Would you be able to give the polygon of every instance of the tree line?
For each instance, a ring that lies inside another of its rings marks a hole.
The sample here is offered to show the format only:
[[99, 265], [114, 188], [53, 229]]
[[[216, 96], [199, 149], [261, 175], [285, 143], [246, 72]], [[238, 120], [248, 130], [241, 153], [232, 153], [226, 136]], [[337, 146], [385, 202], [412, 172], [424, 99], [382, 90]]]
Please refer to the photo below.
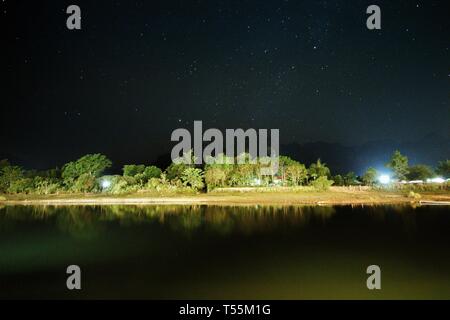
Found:
[[[378, 174], [377, 170], [370, 166], [362, 176], [357, 176], [353, 171], [343, 175], [332, 175], [328, 166], [319, 159], [308, 166], [286, 156], [280, 156], [278, 172], [271, 175], [261, 175], [261, 169], [264, 165], [264, 161], [252, 161], [250, 155], [245, 153], [239, 156], [244, 158], [243, 163], [237, 163], [236, 159], [221, 154], [203, 166], [194, 165], [195, 161], [191, 161], [189, 165], [180, 160], [172, 163], [164, 170], [152, 165], [134, 164], [124, 165], [122, 174], [105, 176], [104, 172], [112, 166], [112, 161], [102, 154], [88, 154], [59, 168], [42, 171], [28, 170], [16, 165], [11, 164], [6, 160], [0, 160], [0, 193], [15, 194], [34, 194], [85, 193], [105, 192], [115, 194], [145, 191], [172, 192], [180, 192], [185, 191], [196, 192], [202, 190], [210, 191], [217, 188], [237, 187], [276, 186], [310, 186], [318, 190], [326, 190], [332, 185], [342, 186], [361, 185], [373, 186], [377, 184]], [[395, 179], [400, 180], [424, 180], [439, 175], [446, 177], [450, 177], [450, 160], [441, 161], [435, 168], [421, 164], [409, 166], [407, 157], [396, 150], [386, 166], [391, 170]], [[192, 157], [192, 153], [184, 156]]]

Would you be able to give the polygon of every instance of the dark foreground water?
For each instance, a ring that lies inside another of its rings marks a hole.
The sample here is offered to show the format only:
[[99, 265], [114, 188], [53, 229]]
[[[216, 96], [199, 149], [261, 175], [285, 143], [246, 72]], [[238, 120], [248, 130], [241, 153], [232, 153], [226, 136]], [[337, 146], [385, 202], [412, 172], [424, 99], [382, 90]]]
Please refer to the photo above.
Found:
[[[441, 206], [413, 208], [409, 206], [273, 207], [261, 206], [239, 207], [204, 206], [105, 206], [19, 207], [10, 206], [0, 208], [0, 298], [171, 298], [210, 299], [215, 298], [258, 299], [415, 298], [450, 298], [450, 207]], [[82, 272], [82, 291], [69, 291], [66, 287], [66, 267], [73, 264], [80, 265]], [[366, 267], [373, 264], [380, 265], [382, 290], [371, 291], [366, 288]]]

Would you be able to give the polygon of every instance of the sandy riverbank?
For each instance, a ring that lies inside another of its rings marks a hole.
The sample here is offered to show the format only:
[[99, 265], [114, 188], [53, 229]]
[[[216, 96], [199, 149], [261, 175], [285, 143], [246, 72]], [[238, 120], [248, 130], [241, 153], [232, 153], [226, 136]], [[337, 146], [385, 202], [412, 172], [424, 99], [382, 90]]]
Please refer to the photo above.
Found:
[[205, 193], [186, 195], [164, 195], [140, 193], [117, 196], [113, 195], [84, 194], [73, 195], [29, 196], [25, 195], [17, 196], [8, 196], [4, 201], [0, 201], [0, 204], [9, 205], [129, 205], [162, 204], [203, 204], [226, 205], [298, 205], [302, 204], [309, 205], [333, 205], [356, 204], [402, 204], [434, 201], [441, 202], [450, 202], [450, 192], [432, 193], [422, 193], [419, 199], [413, 199], [405, 193], [369, 190], [334, 189], [329, 191], [319, 192], [315, 191], [301, 192], [233, 192]]

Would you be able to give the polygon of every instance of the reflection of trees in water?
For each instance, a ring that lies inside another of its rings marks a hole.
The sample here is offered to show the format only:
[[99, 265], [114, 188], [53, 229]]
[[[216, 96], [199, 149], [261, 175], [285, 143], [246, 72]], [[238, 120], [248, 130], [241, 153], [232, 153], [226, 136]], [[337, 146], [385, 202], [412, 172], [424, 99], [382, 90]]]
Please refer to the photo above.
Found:
[[334, 207], [282, 206], [217, 206], [195, 205], [157, 205], [153, 206], [110, 206], [102, 208], [102, 215], [103, 219], [119, 219], [121, 224], [146, 223], [144, 222], [155, 221], [170, 228], [175, 231], [182, 231], [186, 233], [191, 233], [201, 228], [214, 233], [227, 234], [231, 232], [251, 233], [268, 231], [280, 227], [299, 226], [308, 224], [311, 220], [324, 221], [333, 215], [335, 211]]
[[56, 218], [57, 224], [61, 230], [70, 234], [75, 237], [85, 239], [91, 239], [93, 238], [102, 231], [103, 227], [99, 220], [100, 220], [100, 216], [98, 212], [98, 208], [84, 206], [86, 207], [73, 207], [61, 208], [59, 213], [56, 214]]
[[45, 222], [54, 223], [61, 231], [78, 238], [93, 238], [102, 228], [99, 219], [98, 208], [85, 206], [8, 206], [4, 209], [4, 213], [0, 217], [0, 225], [4, 220], [10, 223], [10, 227], [14, 227], [16, 224], [26, 222], [32, 223], [37, 222]]
[[120, 205], [112, 205], [110, 206], [38, 206], [28, 207], [24, 206], [10, 207], [3, 209], [8, 217], [17, 220], [52, 220], [63, 231], [77, 237], [90, 238], [94, 236], [104, 228], [106, 223], [117, 223], [123, 227], [149, 223], [155, 223], [166, 226], [175, 231], [179, 231], [190, 234], [201, 228], [209, 232], [224, 234], [235, 232], [249, 234], [268, 231], [282, 227], [296, 227], [306, 225], [312, 221], [323, 222], [332, 216], [336, 210], [330, 206], [220, 206], [192, 205], [144, 205], [140, 206]]
[[367, 217], [372, 221], [382, 224], [400, 224], [405, 231], [409, 233], [414, 233], [417, 228], [417, 221], [416, 223], [417, 216], [415, 210], [421, 206], [413, 205], [370, 205], [366, 206], [359, 206], [357, 209], [360, 211], [356, 213], [363, 214]]

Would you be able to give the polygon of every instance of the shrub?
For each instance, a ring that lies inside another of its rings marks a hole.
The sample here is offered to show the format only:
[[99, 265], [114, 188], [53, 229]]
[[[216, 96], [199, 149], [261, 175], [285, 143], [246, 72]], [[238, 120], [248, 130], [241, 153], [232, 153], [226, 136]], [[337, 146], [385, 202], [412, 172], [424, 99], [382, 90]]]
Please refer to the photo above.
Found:
[[41, 194], [45, 195], [57, 193], [61, 187], [61, 185], [60, 184], [56, 182], [56, 180], [43, 177], [39, 176], [35, 176], [33, 180], [33, 188], [32, 192], [37, 194]]
[[113, 194], [121, 194], [136, 191], [141, 188], [141, 186], [137, 184], [137, 182], [135, 178], [127, 176], [123, 177], [124, 176], [114, 176], [110, 178], [111, 185], [110, 186], [106, 191]]
[[184, 185], [189, 186], [196, 190], [203, 189], [204, 187], [203, 176], [203, 172], [201, 169], [195, 168], [188, 168], [183, 171], [182, 176], [181, 178], [184, 184]]
[[9, 193], [15, 193], [13, 194], [22, 193], [29, 193], [33, 188], [33, 180], [29, 178], [22, 178], [11, 182], [7, 191]]
[[311, 182], [310, 185], [314, 187], [316, 190], [320, 191], [324, 191], [328, 190], [330, 186], [335, 182], [331, 180], [326, 179], [328, 178], [324, 176], [321, 176]]
[[76, 179], [71, 189], [76, 192], [92, 192], [98, 190], [98, 184], [95, 177], [90, 174], [82, 174], [81, 176]]

